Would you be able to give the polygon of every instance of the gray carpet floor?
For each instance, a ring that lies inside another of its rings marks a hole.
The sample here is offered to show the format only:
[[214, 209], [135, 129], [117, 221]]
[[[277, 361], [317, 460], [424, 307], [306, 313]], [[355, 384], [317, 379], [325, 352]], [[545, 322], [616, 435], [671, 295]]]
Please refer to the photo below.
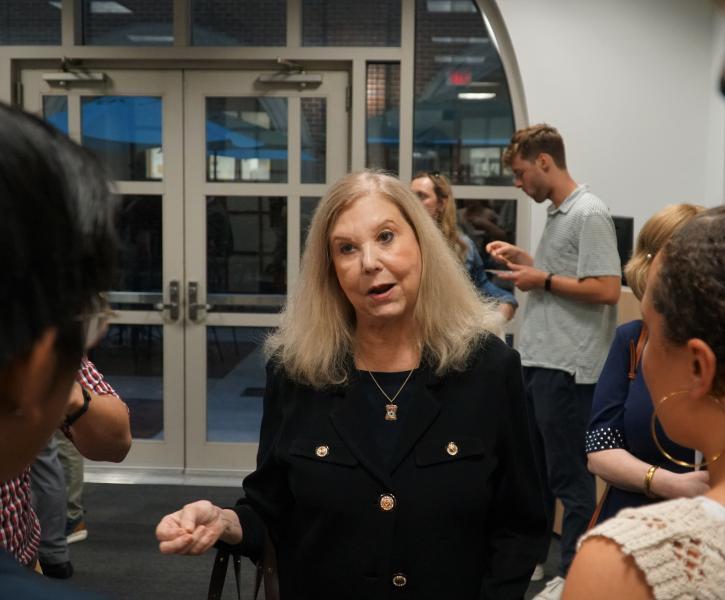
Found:
[[[213, 552], [194, 557], [160, 555], [154, 533], [155, 527], [162, 516], [193, 500], [204, 498], [223, 506], [232, 505], [238, 496], [239, 488], [200, 487], [156, 485], [86, 484], [84, 494], [88, 540], [70, 545], [72, 563], [76, 572], [69, 582], [76, 587], [101, 593], [114, 600], [205, 600], [213, 559]], [[254, 570], [250, 561], [242, 560], [243, 593], [252, 589]], [[547, 578], [554, 576], [558, 557], [558, 541], [554, 540], [549, 554], [550, 558], [545, 568]], [[224, 598], [235, 598], [231, 569], [226, 582]], [[526, 596], [528, 600], [544, 587], [544, 582], [532, 583]]]

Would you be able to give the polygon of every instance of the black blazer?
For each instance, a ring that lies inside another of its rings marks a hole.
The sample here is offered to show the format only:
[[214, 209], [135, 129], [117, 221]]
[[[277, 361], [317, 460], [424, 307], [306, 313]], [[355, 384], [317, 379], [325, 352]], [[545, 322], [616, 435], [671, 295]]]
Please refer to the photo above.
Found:
[[321, 391], [295, 383], [269, 364], [257, 469], [244, 480], [245, 497], [235, 508], [245, 533], [238, 551], [255, 559], [261, 554], [265, 523], [277, 549], [281, 599], [321, 600], [402, 598], [467, 600], [522, 598], [545, 536], [546, 520], [527, 428], [524, 393], [519, 355], [492, 335], [481, 344], [466, 370], [438, 378], [425, 366], [409, 384], [415, 386], [393, 462], [383, 460], [365, 424], [384, 416], [360, 396], [357, 385]]

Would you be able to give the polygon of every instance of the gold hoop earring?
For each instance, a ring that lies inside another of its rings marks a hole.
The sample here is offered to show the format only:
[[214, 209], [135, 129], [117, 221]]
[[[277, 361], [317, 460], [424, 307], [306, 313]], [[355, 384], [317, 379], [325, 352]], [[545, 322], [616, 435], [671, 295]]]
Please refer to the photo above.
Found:
[[[700, 463], [691, 463], [675, 458], [663, 448], [657, 436], [656, 429], [657, 414], [656, 409], [666, 401], [675, 396], [689, 392], [689, 390], [680, 390], [666, 395], [661, 399], [653, 409], [650, 426], [651, 435], [656, 446], [660, 453], [668, 460], [680, 466], [696, 469], [711, 465], [721, 457], [723, 453], [722, 451], [707, 461], [704, 460]], [[719, 400], [713, 396], [713, 400], [720, 405]]]

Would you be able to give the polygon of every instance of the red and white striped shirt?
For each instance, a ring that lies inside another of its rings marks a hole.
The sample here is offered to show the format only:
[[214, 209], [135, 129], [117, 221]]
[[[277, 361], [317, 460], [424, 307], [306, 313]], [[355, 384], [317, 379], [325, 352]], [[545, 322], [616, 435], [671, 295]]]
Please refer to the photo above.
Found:
[[[40, 525], [31, 503], [31, 491], [30, 468], [28, 467], [22, 474], [12, 479], [0, 483], [0, 545], [24, 564], [28, 564], [36, 558], [38, 548], [40, 540]], [[86, 389], [98, 395], [111, 395], [118, 396], [114, 389], [108, 384], [92, 362], [84, 357], [76, 377], [77, 382]]]

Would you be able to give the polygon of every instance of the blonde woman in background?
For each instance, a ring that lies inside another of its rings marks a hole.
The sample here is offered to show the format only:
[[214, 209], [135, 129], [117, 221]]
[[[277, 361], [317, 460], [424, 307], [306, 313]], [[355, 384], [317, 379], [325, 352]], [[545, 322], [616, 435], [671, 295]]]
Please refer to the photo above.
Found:
[[[650, 434], [650, 423], [653, 410], [650, 396], [645, 384], [639, 360], [648, 336], [646, 325], [639, 319], [619, 326], [595, 390], [591, 418], [586, 435], [586, 447], [589, 470], [606, 481], [610, 486], [598, 517], [598, 523], [608, 519], [624, 508], [635, 507], [671, 498], [694, 496], [708, 492], [708, 471], [697, 471], [668, 461], [658, 450]], [[689, 204], [678, 204], [665, 207], [646, 222], [638, 236], [634, 254], [625, 267], [625, 277], [636, 298], [641, 301], [645, 292], [647, 276], [654, 258], [676, 230], [700, 213], [705, 208]], [[659, 427], [658, 436], [667, 452], [693, 463], [694, 451], [683, 448], [670, 440]]]
[[498, 311], [507, 320], [512, 319], [518, 304], [513, 293], [496, 286], [487, 276], [482, 259], [473, 242], [457, 225], [457, 210], [450, 183], [444, 175], [433, 172], [421, 171], [415, 175], [411, 183], [411, 188], [441, 230], [445, 238], [466, 269], [472, 281], [481, 294], [498, 301]]
[[[722, 325], [725, 314], [725, 205], [702, 212], [680, 227], [653, 260], [642, 302], [643, 319], [649, 334], [643, 357], [644, 377], [653, 402], [656, 417], [672, 441], [701, 451], [709, 476], [709, 488], [703, 495], [666, 501], [634, 509], [625, 509], [586, 534], [567, 578], [563, 599], [609, 600], [616, 597], [629, 600], [720, 599], [725, 597], [725, 392], [725, 330]], [[653, 429], [653, 442], [659, 446], [663, 445]]]
[[398, 590], [419, 600], [522, 598], [547, 528], [527, 427], [523, 384], [518, 354], [490, 332], [501, 322], [497, 314], [478, 294], [416, 197], [396, 179], [375, 171], [349, 174], [330, 188], [312, 219], [298, 283], [281, 318], [280, 330], [268, 340], [269, 361], [257, 469], [243, 481], [245, 496], [234, 509], [223, 509], [201, 500], [163, 518], [156, 531], [163, 553], [200, 554], [220, 540], [241, 554], [257, 559], [262, 551], [266, 527], [277, 551], [281, 599], [366, 600], [391, 596]]

